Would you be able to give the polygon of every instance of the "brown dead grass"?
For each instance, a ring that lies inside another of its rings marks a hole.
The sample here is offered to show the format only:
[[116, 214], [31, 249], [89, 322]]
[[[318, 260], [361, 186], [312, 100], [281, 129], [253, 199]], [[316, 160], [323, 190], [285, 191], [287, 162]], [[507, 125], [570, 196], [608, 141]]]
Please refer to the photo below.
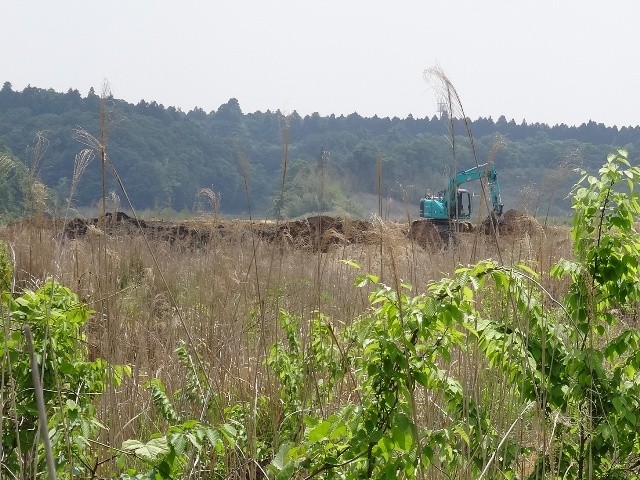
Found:
[[[109, 362], [133, 365], [133, 378], [104, 400], [103, 417], [109, 429], [109, 444], [116, 445], [128, 438], [142, 438], [153, 423], [148, 393], [142, 388], [145, 381], [159, 377], [170, 391], [182, 387], [184, 372], [173, 351], [181, 344], [190, 345], [201, 357], [214, 393], [217, 414], [223, 417], [223, 408], [241, 400], [249, 401], [257, 394], [276, 400], [278, 385], [264, 363], [269, 348], [280, 336], [277, 324], [281, 308], [301, 318], [304, 339], [308, 322], [318, 310], [329, 316], [336, 325], [345, 325], [368, 309], [367, 290], [353, 287], [355, 277], [361, 273], [376, 273], [384, 283], [409, 282], [419, 294], [430, 282], [452, 273], [457, 266], [484, 258], [502, 258], [506, 265], [523, 262], [544, 273], [558, 258], [571, 256], [567, 229], [547, 228], [544, 235], [500, 236], [496, 239], [475, 233], [463, 234], [456, 249], [423, 248], [407, 236], [407, 225], [375, 221], [369, 224], [365, 232], [357, 222], [333, 223], [329, 248], [319, 248], [309, 229], [304, 234], [311, 248], [300, 248], [299, 241], [276, 242], [246, 227], [246, 222], [232, 223], [223, 230], [200, 221], [198, 231], [206, 231], [210, 241], [196, 249], [152, 235], [147, 238], [131, 229], [89, 234], [65, 239], [61, 221], [20, 222], [0, 229], [0, 235], [15, 251], [18, 288], [32, 288], [50, 276], [75, 290], [96, 312], [86, 331], [92, 356], [106, 358]], [[550, 292], [559, 296], [563, 287], [543, 275], [541, 281]], [[359, 272], [343, 262], [350, 259], [362, 266]], [[273, 403], [274, 422], [280, 407]], [[364, 241], [347, 241], [358, 236]]]

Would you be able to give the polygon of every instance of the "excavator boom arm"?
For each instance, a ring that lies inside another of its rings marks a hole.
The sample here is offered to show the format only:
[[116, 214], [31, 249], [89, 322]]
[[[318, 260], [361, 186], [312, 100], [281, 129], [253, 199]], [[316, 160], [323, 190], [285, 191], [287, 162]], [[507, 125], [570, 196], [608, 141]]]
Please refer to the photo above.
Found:
[[450, 179], [447, 194], [447, 200], [450, 205], [454, 205], [457, 201], [456, 197], [458, 190], [461, 185], [470, 181], [487, 178], [490, 191], [493, 212], [499, 217], [502, 213], [503, 204], [501, 203], [500, 189], [497, 177], [497, 173], [493, 164], [486, 163], [458, 173]]

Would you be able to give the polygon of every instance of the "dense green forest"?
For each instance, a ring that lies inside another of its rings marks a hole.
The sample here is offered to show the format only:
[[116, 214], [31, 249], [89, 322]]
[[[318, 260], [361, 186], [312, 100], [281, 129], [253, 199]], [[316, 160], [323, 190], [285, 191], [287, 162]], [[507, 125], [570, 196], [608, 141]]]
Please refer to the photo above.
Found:
[[[244, 113], [235, 97], [211, 112], [196, 108], [188, 112], [143, 100], [135, 105], [108, 95], [101, 104], [107, 129], [106, 142], [108, 156], [135, 208], [185, 210], [198, 209], [198, 191], [208, 189], [216, 195], [221, 214], [297, 217], [318, 211], [367, 216], [379, 209], [378, 197], [391, 213], [417, 215], [418, 201], [427, 189], [441, 189], [452, 172], [494, 159], [499, 173], [505, 207], [526, 209], [535, 214], [568, 214], [567, 190], [576, 181], [573, 166], [593, 171], [614, 147], [626, 147], [633, 162], [637, 161], [640, 127], [610, 127], [593, 121], [579, 126], [532, 124], [489, 118], [466, 120], [442, 118], [365, 118], [355, 114], [335, 116], [285, 114], [280, 111]], [[49, 208], [64, 208], [73, 190], [73, 207], [96, 207], [102, 196], [100, 160], [96, 158], [87, 166], [76, 189], [72, 189], [75, 156], [85, 147], [74, 134], [79, 128], [100, 139], [101, 98], [91, 89], [85, 98], [74, 88], [65, 93], [31, 87], [16, 92], [7, 81], [0, 91], [0, 214], [5, 218], [25, 213], [37, 203], [33, 194], [24, 196], [27, 186], [39, 181], [47, 187]], [[110, 172], [105, 186], [125, 204], [123, 192]], [[474, 136], [472, 145], [466, 134], [466, 125]]]

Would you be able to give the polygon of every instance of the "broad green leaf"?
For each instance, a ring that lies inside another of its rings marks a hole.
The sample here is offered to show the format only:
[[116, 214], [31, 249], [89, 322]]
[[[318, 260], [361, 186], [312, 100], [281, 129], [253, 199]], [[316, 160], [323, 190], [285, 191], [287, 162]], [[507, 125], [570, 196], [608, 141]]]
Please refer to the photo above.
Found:
[[319, 442], [327, 439], [331, 430], [332, 430], [334, 424], [334, 420], [327, 419], [319, 424], [309, 432], [308, 437], [310, 441], [315, 442]]
[[137, 440], [128, 440], [122, 443], [122, 449], [132, 453], [137, 457], [150, 463], [154, 463], [164, 456], [169, 453], [170, 449], [167, 442], [167, 438], [163, 436], [151, 440], [145, 444]]

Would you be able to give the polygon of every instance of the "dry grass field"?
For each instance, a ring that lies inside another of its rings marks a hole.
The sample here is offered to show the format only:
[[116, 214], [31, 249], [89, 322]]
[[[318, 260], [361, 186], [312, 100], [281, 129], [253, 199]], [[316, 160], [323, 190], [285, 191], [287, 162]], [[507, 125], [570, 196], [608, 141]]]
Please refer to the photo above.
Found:
[[[552, 295], [561, 296], [563, 285], [548, 280], [549, 267], [560, 258], [571, 256], [568, 228], [550, 227], [533, 233], [517, 232], [495, 237], [477, 233], [461, 234], [457, 246], [425, 248], [407, 237], [407, 225], [378, 221], [370, 222], [370, 230], [358, 241], [329, 243], [326, 248], [314, 248], [320, 240], [306, 234], [304, 241], [275, 241], [246, 228], [251, 222], [229, 222], [223, 230], [205, 219], [189, 226], [207, 234], [207, 243], [193, 247], [154, 234], [158, 230], [112, 229], [92, 225], [74, 239], [64, 234], [66, 222], [31, 218], [2, 228], [0, 236], [10, 247], [15, 259], [16, 289], [33, 288], [52, 277], [76, 292], [95, 312], [86, 331], [90, 354], [113, 363], [132, 365], [133, 375], [118, 389], [107, 392], [100, 401], [99, 416], [105, 427], [103, 444], [116, 445], [129, 438], [141, 438], [160, 428], [144, 383], [158, 377], [170, 392], [184, 387], [184, 368], [174, 351], [182, 344], [205, 368], [221, 419], [228, 406], [262, 397], [274, 400], [270, 408], [274, 422], [280, 413], [277, 381], [265, 365], [269, 349], [282, 335], [277, 323], [282, 309], [301, 319], [302, 339], [306, 339], [308, 323], [320, 311], [336, 326], [345, 325], [369, 308], [368, 290], [354, 287], [355, 275], [363, 272], [378, 275], [383, 282], [393, 286], [401, 282], [412, 284], [415, 293], [424, 292], [429, 283], [452, 274], [457, 267], [491, 257], [505, 265], [524, 263], [541, 274], [541, 283]], [[361, 265], [360, 273], [347, 263], [347, 259]]]

